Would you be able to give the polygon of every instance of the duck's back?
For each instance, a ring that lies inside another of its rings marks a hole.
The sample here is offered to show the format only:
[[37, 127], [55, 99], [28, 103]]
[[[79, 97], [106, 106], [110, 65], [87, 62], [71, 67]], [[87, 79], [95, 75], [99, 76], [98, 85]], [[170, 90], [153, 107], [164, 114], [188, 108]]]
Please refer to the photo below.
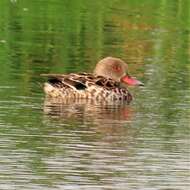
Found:
[[72, 98], [76, 99], [77, 98], [102, 100], [106, 101], [115, 100], [124, 100], [128, 102], [132, 101], [132, 97], [128, 90], [125, 88], [120, 87], [120, 83], [110, 79], [100, 76], [96, 76], [92, 74], [88, 73], [82, 73], [74, 74], [72, 73], [67, 75], [57, 74], [45, 74], [41, 75], [44, 76], [48, 77], [48, 82], [46, 82], [44, 86], [44, 90], [46, 94], [48, 97], [57, 98]]

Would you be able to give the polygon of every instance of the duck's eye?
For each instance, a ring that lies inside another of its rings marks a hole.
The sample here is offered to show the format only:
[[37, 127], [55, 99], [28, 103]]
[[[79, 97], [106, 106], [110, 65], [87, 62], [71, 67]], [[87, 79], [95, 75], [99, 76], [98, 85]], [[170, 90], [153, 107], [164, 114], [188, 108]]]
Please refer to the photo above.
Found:
[[117, 65], [115, 65], [114, 64], [113, 69], [115, 72], [120, 72], [121, 71], [121, 67]]

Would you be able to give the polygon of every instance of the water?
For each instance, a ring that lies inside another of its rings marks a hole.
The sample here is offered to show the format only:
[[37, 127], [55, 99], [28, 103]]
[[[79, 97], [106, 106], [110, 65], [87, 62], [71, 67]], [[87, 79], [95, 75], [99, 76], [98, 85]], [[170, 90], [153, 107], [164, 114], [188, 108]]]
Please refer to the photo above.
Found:
[[[187, 190], [190, 186], [190, 151], [189, 130], [190, 100], [189, 27], [190, 29], [189, 14], [190, 1], [149, 1], [145, 0], [137, 1], [133, 0], [99, 1], [89, 1], [75, 0], [67, 1], [35, 0], [31, 1], [13, 0], [0, 0], [0, 7], [0, 157], [0, 189], [5, 190], [20, 189], [68, 189], [100, 189], [129, 190], [133, 189], [146, 190], [158, 189], [163, 190]], [[145, 83], [145, 88], [129, 88], [135, 99], [130, 105], [120, 104], [100, 104], [96, 102], [67, 102], [63, 104], [58, 104], [46, 101], [42, 89], [44, 79], [40, 77], [40, 73], [64, 73], [84, 71], [92, 71], [97, 61], [106, 56], [122, 57], [129, 65], [130, 73]]]

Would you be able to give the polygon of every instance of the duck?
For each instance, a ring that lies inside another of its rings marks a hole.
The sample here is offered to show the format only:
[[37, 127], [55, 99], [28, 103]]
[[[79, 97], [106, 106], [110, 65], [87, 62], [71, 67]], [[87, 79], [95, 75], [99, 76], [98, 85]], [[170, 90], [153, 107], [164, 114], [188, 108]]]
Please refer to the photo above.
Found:
[[96, 65], [93, 73], [87, 73], [83, 72], [79, 73], [61, 74], [41, 74], [41, 76], [48, 78], [44, 85], [44, 90], [46, 97], [58, 99], [62, 100], [67, 99], [86, 99], [102, 101], [124, 101], [129, 103], [133, 100], [132, 96], [127, 87], [130, 86], [143, 86], [144, 84], [140, 81], [133, 77], [131, 77], [128, 71], [128, 66], [126, 62], [119, 58], [113, 57], [107, 57], [100, 60]]

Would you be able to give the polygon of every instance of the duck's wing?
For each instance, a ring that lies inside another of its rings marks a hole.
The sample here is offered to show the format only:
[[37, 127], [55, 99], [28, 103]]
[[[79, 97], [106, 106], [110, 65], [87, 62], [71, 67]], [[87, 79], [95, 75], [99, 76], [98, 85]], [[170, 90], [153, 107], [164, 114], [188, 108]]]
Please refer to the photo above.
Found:
[[82, 81], [80, 82], [87, 82], [88, 85], [95, 85], [103, 88], [110, 89], [116, 88], [120, 86], [120, 83], [115, 81], [114, 80], [110, 78], [106, 78], [102, 76], [94, 75], [90, 73], [77, 73], [79, 74], [72, 74], [77, 76], [76, 77], [80, 80]]
[[78, 80], [81, 79], [75, 75], [77, 74], [70, 74], [66, 75], [62, 74], [42, 74], [40, 75], [48, 78], [48, 83], [49, 83], [53, 86], [59, 88], [71, 88], [75, 90], [83, 90], [87, 87], [85, 83], [86, 82], [82, 80]]
[[43, 74], [40, 76], [48, 77], [48, 82], [52, 85], [59, 88], [70, 88], [78, 90], [83, 90], [89, 87], [90, 86], [94, 85], [107, 89], [107, 90], [119, 87], [119, 83], [111, 79], [106, 78], [102, 76], [96, 76], [90, 73], [78, 73], [76, 74], [72, 73], [67, 75], [61, 74]]

